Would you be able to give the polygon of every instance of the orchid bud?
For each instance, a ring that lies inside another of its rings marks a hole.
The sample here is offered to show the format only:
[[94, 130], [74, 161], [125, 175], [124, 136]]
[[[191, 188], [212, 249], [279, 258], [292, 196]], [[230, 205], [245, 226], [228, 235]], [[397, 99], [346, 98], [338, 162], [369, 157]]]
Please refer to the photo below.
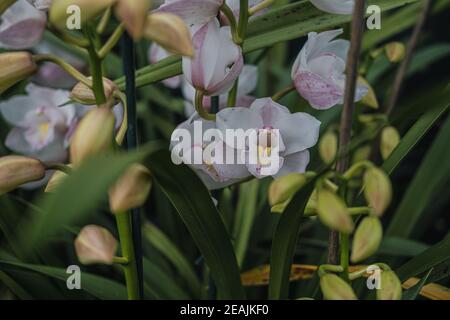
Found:
[[45, 176], [45, 166], [39, 160], [27, 157], [11, 155], [9, 156], [0, 157], [0, 195], [8, 192], [26, 183], [43, 179]]
[[[74, 87], [71, 92], [71, 99], [81, 104], [88, 105], [96, 105], [96, 99], [93, 90], [85, 84], [79, 81]], [[114, 82], [106, 78], [103, 78], [103, 82], [104, 92], [106, 99], [109, 100], [113, 96], [114, 92], [117, 88]]]
[[196, 89], [202, 91], [208, 96], [219, 95], [228, 92], [232, 87], [235, 81], [240, 74], [243, 68], [243, 57], [241, 48], [232, 41], [230, 26], [220, 27], [218, 20], [214, 19], [207, 24], [198, 29], [194, 34], [192, 41], [194, 45], [195, 55], [193, 59], [183, 57], [182, 64], [183, 72], [186, 80]]
[[374, 109], [378, 109], [379, 107], [378, 99], [377, 98], [374, 90], [367, 80], [360, 76], [358, 78], [358, 83], [367, 88], [367, 93], [359, 102], [369, 107]]
[[381, 216], [389, 205], [391, 201], [392, 195], [392, 187], [389, 178], [386, 173], [382, 170], [378, 168], [374, 167], [369, 167], [365, 172], [363, 177], [364, 193], [366, 199], [369, 205], [377, 216]]
[[319, 9], [326, 12], [334, 14], [352, 14], [355, 1], [356, 0], [310, 0], [312, 4], [318, 8]]
[[406, 52], [406, 49], [404, 44], [400, 42], [391, 42], [386, 45], [385, 48], [386, 55], [388, 59], [391, 63], [397, 63], [403, 60], [405, 56]]
[[319, 153], [322, 159], [326, 164], [330, 164], [334, 161], [337, 154], [338, 142], [338, 138], [336, 134], [332, 131], [327, 131], [322, 137], [319, 143]]
[[371, 150], [371, 146], [366, 145], [357, 149], [354, 153], [352, 157], [352, 164], [366, 160], [367, 160], [370, 158]]
[[358, 300], [353, 290], [350, 285], [338, 276], [334, 274], [327, 273], [320, 278], [320, 285], [323, 296], [325, 300]]
[[150, 10], [150, 2], [147, 0], [118, 0], [115, 6], [115, 13], [118, 19], [124, 24], [125, 28], [134, 40], [139, 40], [143, 35], [144, 27], [146, 22], [147, 16]]
[[98, 263], [103, 264], [112, 264], [117, 248], [117, 242], [113, 235], [106, 229], [102, 227], [94, 225], [86, 225], [80, 232], [76, 238], [74, 243], [77, 256], [81, 263], [86, 265]]
[[364, 218], [357, 228], [353, 239], [351, 261], [356, 263], [361, 261], [369, 257], [377, 251], [382, 239], [383, 232], [381, 223], [378, 217], [370, 216], [365, 218]]
[[400, 136], [398, 132], [395, 127], [389, 126], [384, 128], [381, 134], [380, 149], [381, 154], [383, 159], [387, 159], [400, 142]]
[[149, 170], [144, 166], [140, 164], [133, 164], [130, 168], [129, 167], [109, 191], [109, 202], [111, 211], [116, 214], [124, 212], [134, 208], [142, 206], [145, 202], [150, 192], [152, 183]]
[[402, 296], [402, 287], [400, 279], [397, 276], [394, 271], [390, 270], [386, 270], [381, 273], [380, 284], [381, 288], [377, 290], [377, 300], [401, 300]]
[[35, 63], [31, 54], [27, 52], [10, 52], [6, 53], [0, 53], [0, 93], [2, 93], [9, 88], [18, 82], [30, 76], [37, 70], [37, 66]]
[[[49, 193], [54, 192], [56, 189], [68, 175], [68, 174], [62, 171], [58, 170], [56, 170], [52, 175], [49, 180], [44, 191], [44, 192]], [[69, 165], [70, 167], [73, 165]]]
[[183, 56], [191, 57], [194, 55], [194, 51], [189, 30], [183, 20], [174, 14], [168, 13], [154, 13], [147, 16], [147, 17], [144, 29], [144, 36], [154, 41], [166, 50], [175, 54], [179, 54]]
[[96, 108], [86, 114], [80, 122], [71, 140], [70, 147], [70, 155], [72, 163], [76, 166], [77, 165], [87, 158], [102, 152], [107, 151], [112, 148], [115, 119], [114, 115], [111, 109], [107, 108]]
[[301, 188], [306, 184], [307, 180], [304, 174], [296, 173], [292, 173], [278, 178], [271, 183], [268, 191], [268, 195], [269, 205], [274, 206], [280, 204], [289, 199]]
[[334, 193], [324, 188], [320, 188], [317, 192], [317, 209], [320, 220], [327, 226], [333, 230], [337, 230], [343, 233], [352, 233], [354, 226], [353, 221], [343, 200]]
[[67, 28], [67, 23], [71, 13], [67, 13], [71, 7], [75, 7], [79, 8], [80, 16], [80, 23], [83, 24], [93, 19], [97, 16], [103, 11], [112, 5], [117, 1], [115, 0], [97, 0], [93, 1], [89, 0], [58, 0], [56, 1], [52, 1], [52, 4], [50, 8], [49, 15], [50, 22], [58, 29], [62, 30]]

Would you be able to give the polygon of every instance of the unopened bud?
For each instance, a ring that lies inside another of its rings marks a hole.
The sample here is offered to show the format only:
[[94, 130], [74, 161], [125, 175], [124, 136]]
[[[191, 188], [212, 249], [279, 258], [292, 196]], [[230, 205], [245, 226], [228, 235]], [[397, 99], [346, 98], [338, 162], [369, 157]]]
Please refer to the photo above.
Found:
[[0, 53], [0, 93], [2, 93], [15, 84], [20, 81], [32, 75], [37, 70], [37, 66], [33, 59], [31, 54], [27, 52], [9, 52], [5, 53]]
[[52, 25], [61, 30], [68, 28], [67, 24], [69, 19], [73, 14], [78, 12], [80, 15], [80, 24], [82, 25], [88, 21], [92, 20], [97, 16], [103, 11], [112, 5], [113, 5], [116, 0], [97, 0], [93, 1], [87, 0], [56, 0], [58, 1], [53, 1], [49, 11], [49, 19]]
[[375, 167], [371, 167], [366, 170], [363, 177], [364, 190], [364, 194], [367, 201], [369, 205], [377, 216], [381, 216], [389, 205], [391, 201], [392, 195], [392, 188], [391, 183], [388, 176], [384, 171], [380, 169]]
[[96, 108], [86, 114], [80, 122], [70, 142], [70, 153], [71, 161], [75, 166], [77, 165], [87, 158], [100, 153], [112, 149], [115, 119], [112, 110], [108, 108]]
[[320, 285], [323, 296], [325, 300], [358, 300], [353, 290], [350, 285], [338, 276], [334, 274], [327, 273], [320, 278]]
[[[81, 104], [88, 105], [96, 105], [96, 99], [93, 90], [85, 84], [79, 81], [73, 88], [71, 92], [71, 99]], [[114, 82], [106, 78], [103, 78], [103, 82], [104, 92], [106, 99], [109, 100], [112, 96], [117, 87]]]
[[11, 155], [9, 156], [0, 157], [0, 195], [8, 192], [26, 183], [43, 179], [45, 176], [45, 166], [39, 160], [27, 157]]
[[383, 159], [387, 159], [395, 148], [396, 148], [400, 141], [400, 136], [398, 132], [395, 127], [389, 126], [383, 129], [381, 136], [380, 147], [380, 151], [383, 158]]
[[380, 289], [377, 290], [377, 300], [401, 300], [402, 296], [402, 287], [401, 282], [393, 270], [389, 270], [381, 272], [380, 283]]
[[142, 206], [145, 202], [150, 192], [152, 183], [149, 170], [144, 166], [140, 164], [134, 164], [126, 170], [109, 192], [109, 202], [111, 211], [116, 214], [124, 212], [134, 208]]
[[79, 233], [75, 240], [75, 250], [79, 260], [83, 264], [93, 264], [97, 263], [104, 264], [112, 264], [117, 248], [117, 241], [109, 231], [102, 227], [94, 225], [87, 225]]
[[337, 134], [331, 131], [327, 131], [323, 136], [320, 141], [319, 146], [319, 153], [323, 161], [327, 164], [331, 164], [335, 159], [337, 153], [338, 143], [338, 139]]
[[173, 53], [191, 57], [194, 55], [194, 51], [189, 30], [182, 19], [174, 14], [166, 13], [154, 13], [149, 15], [148, 14], [144, 30], [144, 36], [154, 41], [164, 48], [168, 51]]
[[138, 40], [143, 36], [143, 32], [147, 17], [150, 10], [150, 2], [147, 0], [118, 0], [115, 6], [115, 13], [118, 19], [124, 24], [125, 28], [134, 40]]
[[354, 153], [352, 159], [352, 164], [366, 160], [368, 160], [370, 156], [371, 151], [371, 147], [368, 145], [358, 148]]
[[334, 193], [324, 188], [320, 188], [317, 192], [317, 209], [320, 220], [327, 226], [333, 230], [337, 230], [344, 233], [351, 233], [354, 227], [353, 221], [343, 200]]
[[[68, 174], [62, 171], [58, 170], [56, 170], [52, 175], [45, 188], [44, 192], [49, 193], [54, 192], [56, 189], [61, 183], [68, 175]], [[70, 167], [73, 165], [67, 165]]]
[[374, 90], [368, 81], [364, 78], [360, 76], [358, 78], [358, 82], [368, 88], [368, 92], [359, 102], [369, 107], [374, 109], [378, 109], [379, 107], [378, 99], [377, 98]]
[[273, 206], [280, 204], [291, 198], [300, 188], [306, 184], [307, 180], [304, 174], [297, 173], [293, 173], [281, 177], [274, 180], [270, 185], [268, 192], [268, 196], [269, 204]]
[[405, 56], [406, 51], [405, 46], [403, 43], [399, 42], [391, 42], [385, 46], [385, 49], [386, 55], [388, 59], [391, 63], [397, 63], [403, 60]]
[[357, 228], [353, 239], [351, 261], [356, 263], [361, 261], [369, 257], [375, 253], [378, 249], [382, 239], [383, 232], [381, 223], [378, 217], [371, 216], [364, 218]]

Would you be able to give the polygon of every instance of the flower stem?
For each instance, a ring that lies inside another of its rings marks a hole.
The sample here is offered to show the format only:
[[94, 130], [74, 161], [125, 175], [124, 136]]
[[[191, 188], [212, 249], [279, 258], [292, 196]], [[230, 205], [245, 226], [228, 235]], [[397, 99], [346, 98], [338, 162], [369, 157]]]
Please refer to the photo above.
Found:
[[74, 67], [60, 58], [56, 56], [49, 54], [38, 54], [33, 56], [33, 58], [36, 63], [43, 62], [51, 62], [56, 64], [59, 66], [76, 79], [89, 87], [93, 86], [92, 85], [91, 81]]
[[340, 264], [343, 269], [342, 276], [344, 280], [349, 281], [349, 248], [349, 235], [344, 233], [340, 233]]
[[123, 265], [124, 272], [128, 296], [128, 300], [138, 300], [140, 297], [139, 287], [138, 274], [135, 261], [135, 256], [133, 240], [131, 220], [131, 214], [128, 212], [124, 213], [120, 213], [116, 214], [116, 222], [117, 224], [123, 258], [124, 258], [129, 262]]
[[115, 30], [108, 40], [107, 41], [100, 50], [99, 49], [98, 55], [100, 59], [104, 59], [106, 56], [112, 49], [117, 43], [120, 39], [124, 31], [124, 27], [121, 23]]
[[240, 10], [238, 26], [238, 37], [240, 41], [240, 42], [236, 44], [240, 45], [242, 47], [247, 29], [249, 15], [248, 4], [248, 0], [241, 0], [240, 3]]
[[248, 10], [250, 16], [253, 15], [259, 11], [260, 11], [266, 8], [272, 4], [276, 0], [265, 0], [252, 7]]
[[96, 101], [97, 106], [100, 106], [106, 103], [106, 97], [104, 91], [101, 59], [97, 53], [95, 43], [94, 44], [95, 35], [92, 29], [88, 26], [85, 32], [86, 36], [89, 40], [89, 45], [87, 49], [89, 56], [90, 67], [92, 79], [92, 89], [94, 93]]
[[282, 89], [273, 95], [272, 98], [273, 101], [278, 101], [285, 96], [296, 89], [294, 84], [290, 84], [290, 85]]
[[234, 83], [233, 86], [228, 95], [227, 106], [228, 107], [234, 107], [236, 104], [237, 98], [237, 94], [238, 88], [239, 78], [237, 78]]
[[[351, 31], [351, 41], [348, 56], [346, 70], [346, 79], [344, 97], [344, 107], [341, 115], [339, 143], [339, 149], [338, 154], [343, 154], [347, 151], [350, 144], [354, 109], [354, 99], [356, 88], [358, 64], [361, 47], [362, 38], [364, 30], [364, 17], [366, 0], [355, 1], [355, 3], [352, 20]], [[339, 242], [339, 233], [331, 230], [329, 239], [328, 256], [328, 263], [333, 264], [337, 264], [338, 260]], [[339, 159], [336, 166], [338, 173], [344, 173], [348, 167], [349, 159], [348, 155]]]
[[112, 11], [112, 7], [108, 7], [103, 14], [99, 23], [97, 26], [96, 30], [97, 34], [101, 35], [104, 33], [109, 21], [111, 17]]
[[46, 170], [55, 170], [60, 171], [66, 174], [68, 174], [72, 173], [72, 168], [69, 166], [61, 163], [49, 162], [45, 162], [44, 165]]
[[203, 106], [203, 101], [204, 93], [200, 90], [196, 90], [195, 99], [195, 108], [200, 117], [201, 117], [206, 120], [210, 121], [214, 121], [216, 117], [215, 114], [210, 114], [207, 112], [206, 111]]
[[220, 7], [220, 11], [226, 16], [230, 24], [231, 32], [233, 40], [233, 42], [239, 45], [242, 42], [239, 36], [238, 29], [238, 25], [232, 9], [224, 2], [224, 4]]

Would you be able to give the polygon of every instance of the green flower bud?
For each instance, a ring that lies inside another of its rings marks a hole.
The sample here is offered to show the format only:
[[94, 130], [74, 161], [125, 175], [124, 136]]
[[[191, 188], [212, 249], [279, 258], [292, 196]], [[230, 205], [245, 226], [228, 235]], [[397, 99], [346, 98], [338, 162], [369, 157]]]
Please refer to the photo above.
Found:
[[320, 285], [323, 296], [325, 300], [358, 300], [353, 290], [350, 285], [338, 276], [334, 274], [327, 273], [320, 278]]
[[379, 107], [378, 99], [377, 98], [375, 92], [370, 84], [367, 80], [360, 76], [358, 78], [358, 82], [368, 88], [368, 92], [359, 102], [373, 109], [378, 109]]
[[348, 210], [343, 200], [334, 193], [326, 189], [322, 188], [317, 191], [317, 209], [320, 220], [327, 226], [333, 230], [337, 230], [344, 233], [350, 233], [353, 231], [354, 225], [351, 217], [348, 212]]
[[390, 270], [381, 272], [380, 284], [381, 288], [377, 292], [377, 300], [401, 300], [402, 296], [402, 286], [400, 281], [394, 271]]
[[369, 257], [377, 251], [382, 239], [383, 232], [381, 223], [378, 217], [369, 216], [364, 218], [357, 228], [353, 240], [351, 261], [356, 263], [361, 261]]
[[39, 160], [22, 156], [9, 155], [11, 156], [5, 156], [0, 158], [0, 195], [8, 192], [26, 183], [43, 179], [45, 175], [45, 167]]
[[367, 201], [369, 205], [377, 216], [381, 216], [389, 205], [391, 201], [392, 195], [392, 190], [391, 183], [388, 176], [384, 171], [380, 169], [375, 167], [371, 167], [366, 170], [363, 177], [364, 190], [364, 194]]
[[338, 145], [338, 139], [337, 134], [331, 131], [329, 131], [324, 134], [320, 140], [319, 145], [319, 153], [323, 161], [327, 164], [331, 164], [335, 159], [337, 153]]
[[134, 208], [142, 206], [145, 202], [150, 192], [152, 183], [149, 170], [145, 166], [138, 164], [134, 164], [128, 169], [124, 173], [110, 190], [109, 193], [110, 210], [115, 214], [124, 212]]
[[385, 46], [385, 49], [386, 55], [388, 59], [391, 63], [397, 63], [403, 60], [405, 56], [406, 50], [405, 46], [403, 43], [399, 42], [391, 42]]
[[[62, 171], [56, 170], [52, 175], [45, 188], [44, 192], [49, 193], [54, 192], [56, 189], [61, 183], [68, 175], [68, 174]], [[70, 167], [72, 167], [71, 163], [69, 166]]]
[[80, 232], [76, 238], [74, 243], [77, 256], [81, 263], [86, 265], [98, 263], [103, 264], [112, 264], [117, 248], [117, 241], [109, 231], [102, 227], [94, 225], [86, 225]]
[[70, 153], [71, 161], [75, 167], [76, 166], [87, 158], [105, 151], [112, 149], [113, 143], [115, 116], [110, 108], [96, 108], [85, 115], [79, 124], [70, 142]]
[[291, 198], [298, 190], [306, 184], [307, 180], [304, 174], [297, 173], [293, 173], [274, 180], [270, 185], [268, 192], [268, 196], [269, 204], [272, 206], [283, 203], [287, 200]]
[[383, 159], [387, 159], [395, 148], [396, 148], [400, 141], [400, 136], [398, 132], [395, 127], [389, 126], [384, 128], [381, 134], [380, 149], [381, 154]]
[[15, 84], [20, 81], [32, 75], [37, 70], [37, 66], [33, 59], [31, 54], [27, 52], [9, 52], [5, 53], [0, 53], [0, 93], [2, 93]]

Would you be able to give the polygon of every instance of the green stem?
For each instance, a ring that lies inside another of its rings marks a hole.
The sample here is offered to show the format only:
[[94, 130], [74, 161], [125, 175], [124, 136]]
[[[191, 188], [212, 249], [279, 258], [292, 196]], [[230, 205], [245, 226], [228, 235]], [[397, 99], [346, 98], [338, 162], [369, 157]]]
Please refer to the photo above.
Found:
[[230, 107], [234, 107], [236, 104], [237, 98], [237, 94], [238, 88], [239, 78], [237, 78], [234, 83], [233, 86], [228, 95], [227, 106]]
[[108, 40], [107, 41], [100, 50], [99, 49], [98, 55], [100, 59], [104, 59], [106, 56], [112, 49], [117, 43], [120, 39], [124, 31], [124, 27], [121, 23], [115, 30]]
[[131, 215], [128, 211], [125, 213], [119, 213], [115, 215], [117, 224], [123, 258], [127, 260], [128, 263], [123, 266], [126, 284], [128, 295], [129, 300], [139, 300], [139, 286], [138, 275], [135, 260], [135, 254], [133, 240], [132, 236]]
[[248, 0], [241, 0], [240, 3], [240, 12], [238, 26], [238, 39], [242, 42], [238, 43], [242, 48], [242, 46], [244, 41], [247, 28], [249, 15], [248, 4]]
[[110, 19], [112, 11], [112, 7], [108, 7], [102, 16], [102, 17], [96, 29], [97, 34], [101, 35], [104, 33]]
[[222, 11], [227, 18], [230, 24], [231, 31], [233, 40], [233, 42], [239, 45], [243, 42], [242, 41], [239, 36], [237, 22], [233, 12], [231, 8], [224, 2], [224, 4], [220, 7], [220, 11]]
[[290, 85], [282, 89], [273, 95], [272, 98], [273, 101], [277, 101], [279, 100], [288, 94], [296, 89], [294, 84], [290, 84]]
[[96, 103], [98, 107], [106, 102], [106, 97], [104, 91], [102, 72], [101, 60], [97, 54], [93, 44], [88, 47], [88, 51], [90, 60], [90, 67], [92, 78], [92, 89], [96, 99]]
[[340, 233], [340, 264], [343, 270], [342, 275], [342, 276], [344, 280], [349, 281], [349, 235], [344, 233]]
[[215, 114], [210, 114], [207, 112], [205, 110], [203, 106], [203, 100], [204, 94], [202, 91], [198, 90], [196, 90], [195, 99], [195, 108], [197, 112], [203, 119], [213, 121], [215, 120], [216, 116]]
[[67, 174], [69, 174], [72, 172], [72, 168], [69, 166], [61, 163], [45, 162], [44, 165], [46, 170], [57, 170]]
[[271, 5], [276, 0], [265, 0], [256, 5], [252, 7], [248, 10], [250, 16], [253, 15], [259, 11], [264, 9]]
[[67, 72], [73, 77], [76, 79], [89, 87], [91, 87], [91, 81], [74, 67], [60, 58], [56, 56], [49, 54], [38, 54], [33, 56], [33, 60], [37, 63], [42, 62], [51, 62], [56, 64], [66, 71]]

